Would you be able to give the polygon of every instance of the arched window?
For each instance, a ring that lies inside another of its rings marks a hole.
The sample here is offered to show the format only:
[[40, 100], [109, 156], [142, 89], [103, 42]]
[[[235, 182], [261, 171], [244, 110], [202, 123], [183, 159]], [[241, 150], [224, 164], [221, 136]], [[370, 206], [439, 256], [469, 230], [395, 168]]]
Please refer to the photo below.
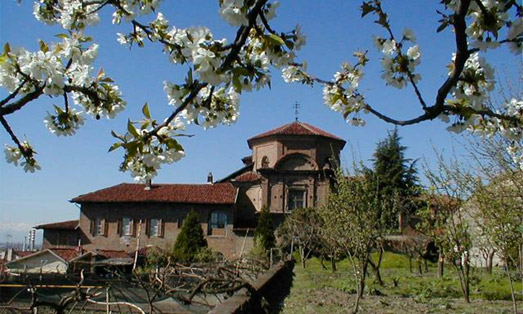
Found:
[[269, 160], [267, 156], [263, 156], [262, 158], [261, 165], [262, 168], [268, 168], [269, 166]]
[[211, 212], [208, 225], [209, 227], [208, 234], [210, 235], [225, 236], [226, 234], [227, 219], [227, 215], [224, 211], [218, 210], [214, 210], [216, 211]]

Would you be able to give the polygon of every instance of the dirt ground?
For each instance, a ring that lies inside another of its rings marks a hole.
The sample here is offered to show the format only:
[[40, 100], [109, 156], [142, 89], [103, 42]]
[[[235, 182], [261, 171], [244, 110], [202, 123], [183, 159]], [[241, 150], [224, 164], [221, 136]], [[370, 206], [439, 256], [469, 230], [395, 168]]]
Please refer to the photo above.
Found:
[[[360, 304], [360, 313], [399, 314], [444, 313], [512, 313], [512, 305], [510, 301], [498, 301], [472, 300], [470, 304], [465, 303], [463, 299], [437, 298], [408, 298], [396, 296], [376, 296], [366, 295]], [[305, 289], [298, 295], [295, 294], [286, 299], [281, 313], [287, 314], [314, 313], [327, 313], [331, 314], [338, 313], [352, 313], [352, 309], [355, 301], [355, 295], [329, 288], [317, 289]]]

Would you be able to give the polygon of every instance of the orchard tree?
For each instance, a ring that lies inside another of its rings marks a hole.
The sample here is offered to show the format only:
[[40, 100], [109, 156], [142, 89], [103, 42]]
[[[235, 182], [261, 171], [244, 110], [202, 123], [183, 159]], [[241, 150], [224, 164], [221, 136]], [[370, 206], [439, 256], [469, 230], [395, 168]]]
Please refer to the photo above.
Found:
[[378, 213], [382, 205], [379, 201], [376, 187], [373, 182], [365, 177], [362, 171], [356, 167], [355, 176], [349, 177], [345, 171], [336, 170], [336, 189], [329, 194], [328, 203], [320, 209], [320, 214], [324, 222], [324, 231], [330, 239], [336, 239], [336, 246], [349, 257], [357, 287], [357, 298], [354, 307], [354, 313], [359, 310], [359, 302], [364, 292], [368, 268], [371, 258], [371, 251], [377, 247], [378, 243], [383, 236], [378, 217]]
[[500, 108], [491, 108], [484, 101], [494, 86], [494, 72], [483, 56], [486, 50], [507, 46], [516, 54], [520, 54], [523, 37], [522, 7], [516, 0], [441, 0], [440, 21], [436, 31], [450, 32], [454, 38], [454, 53], [449, 56], [449, 72], [435, 93], [426, 95], [417, 86], [422, 76], [417, 69], [423, 55], [412, 30], [406, 29], [400, 34], [396, 34], [380, 0], [362, 1], [362, 17], [373, 15], [384, 32], [374, 37], [376, 46], [381, 53], [382, 77], [389, 86], [401, 89], [409, 86], [417, 97], [420, 108], [411, 110], [413, 117], [389, 117], [368, 101], [359, 86], [366, 65], [370, 62], [367, 51], [357, 51], [355, 64], [344, 63], [329, 81], [307, 73], [306, 60], [298, 60], [297, 53], [306, 41], [299, 27], [284, 32], [271, 26], [278, 3], [267, 0], [219, 0], [219, 15], [229, 24], [238, 28], [234, 39], [214, 38], [212, 31], [205, 27], [176, 28], [161, 11], [161, 0], [36, 0], [34, 7], [34, 17], [46, 24], [59, 24], [65, 32], [58, 35], [60, 41], [53, 43], [40, 41], [40, 50], [30, 51], [23, 48], [12, 48], [6, 42], [0, 60], [0, 86], [7, 91], [7, 96], [0, 100], [0, 122], [15, 146], [5, 146], [6, 160], [29, 171], [41, 168], [35, 158], [36, 151], [27, 139], [21, 140], [7, 120], [8, 116], [20, 110], [42, 96], [54, 97], [62, 104], [53, 106], [44, 122], [55, 135], [73, 136], [88, 114], [96, 119], [115, 116], [126, 104], [116, 83], [101, 70], [97, 71], [93, 66], [99, 46], [87, 35], [91, 26], [100, 21], [100, 11], [110, 11], [113, 24], [126, 24], [128, 32], [118, 34], [118, 42], [127, 47], [155, 44], [160, 46], [173, 64], [188, 66], [185, 79], [174, 82], [164, 82], [164, 89], [173, 108], [169, 116], [159, 119], [152, 117], [148, 106], [144, 106], [142, 119], [128, 122], [125, 134], [112, 133], [117, 141], [109, 150], [122, 149], [125, 155], [120, 170], [130, 172], [138, 182], [154, 177], [161, 166], [179, 160], [185, 153], [175, 137], [182, 135], [187, 124], [194, 123], [206, 128], [235, 122], [238, 116], [240, 93], [270, 86], [272, 68], [281, 70], [285, 81], [323, 85], [324, 102], [353, 125], [364, 125], [363, 114], [369, 113], [389, 123], [400, 125], [408, 125], [438, 118], [448, 122], [452, 131], [468, 130], [483, 134], [499, 133], [512, 141], [508, 150], [523, 165], [522, 129], [523, 101], [519, 98], [511, 98]]
[[470, 253], [473, 246], [469, 222], [466, 218], [462, 209], [463, 201], [470, 196], [469, 183], [474, 177], [463, 168], [461, 164], [455, 160], [447, 161], [439, 154], [438, 159], [438, 169], [434, 171], [426, 169], [425, 174], [430, 183], [428, 195], [426, 197], [427, 207], [420, 212], [421, 222], [418, 227], [427, 235], [433, 238], [435, 244], [443, 255], [446, 261], [451, 262], [457, 272], [464, 299], [468, 304], [470, 300]]
[[504, 262], [506, 272], [510, 285], [513, 304], [513, 312], [517, 313], [517, 300], [511, 272], [514, 268], [519, 270], [519, 277], [523, 276], [523, 175], [518, 166], [505, 150], [506, 140], [499, 136], [480, 140], [476, 139], [471, 143], [469, 151], [474, 161], [475, 180], [469, 182], [473, 195], [467, 207], [476, 226], [476, 237], [483, 246], [481, 248], [488, 253], [487, 258], [487, 267], [492, 268], [492, 260], [495, 252]]
[[285, 217], [285, 219], [278, 229], [278, 234], [285, 246], [289, 245], [293, 246], [297, 246], [299, 251], [302, 267], [305, 268], [307, 260], [313, 252], [317, 252], [326, 244], [322, 239], [322, 231], [324, 227], [323, 221], [317, 209], [315, 208], [297, 208]]

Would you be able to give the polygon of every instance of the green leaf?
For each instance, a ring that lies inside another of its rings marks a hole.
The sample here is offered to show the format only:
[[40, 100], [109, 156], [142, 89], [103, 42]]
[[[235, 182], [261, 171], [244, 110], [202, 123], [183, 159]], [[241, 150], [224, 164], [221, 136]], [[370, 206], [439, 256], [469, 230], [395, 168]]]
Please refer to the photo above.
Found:
[[60, 38], [65, 39], [70, 37], [66, 34], [62, 33], [58, 34], [57, 34], [54, 36]]
[[443, 21], [437, 29], [437, 33], [441, 32], [442, 31], [449, 25], [447, 21], [444, 22]]
[[103, 68], [100, 68], [100, 69], [97, 75], [97, 79], [100, 80], [105, 76], [105, 73]]
[[244, 76], [249, 76], [251, 73], [246, 68], [242, 67], [237, 67], [233, 69], [233, 72], [236, 74]]
[[150, 111], [148, 106], [147, 102], [143, 105], [142, 112], [147, 119], [151, 119]]
[[11, 52], [11, 50], [10, 46], [8, 42], [6, 42], [4, 46], [4, 53], [7, 54]]
[[270, 34], [270, 35], [266, 37], [268, 39], [275, 44], [280, 45], [284, 45], [285, 43], [283, 39], [279, 36], [275, 34]]
[[127, 150], [127, 155], [129, 158], [133, 158], [137, 153], [139, 144], [138, 141], [134, 141], [124, 144], [125, 149]]
[[129, 118], [127, 128], [130, 134], [132, 134], [135, 138], [139, 138], [140, 136], [138, 132], [138, 131], [134, 125], [131, 121]]
[[184, 150], [182, 146], [174, 139], [172, 138], [170, 138], [166, 140], [165, 139], [165, 143], [169, 149], [170, 150], [175, 149], [173, 150], [182, 151]]
[[112, 136], [121, 140], [124, 140], [124, 137], [123, 136], [118, 134], [112, 130], [111, 129], [111, 134]]
[[233, 85], [235, 89], [236, 92], [240, 92], [242, 88], [242, 85], [238, 77], [239, 76], [234, 76], [233, 79]]
[[43, 41], [41, 40], [39, 40], [40, 50], [45, 53], [49, 51], [48, 45]]
[[362, 6], [361, 4], [361, 9], [362, 13], [361, 16], [362, 18], [366, 16], [367, 14], [372, 12], [376, 10], [375, 9], [374, 6], [373, 6], [367, 2], [363, 2]]
[[59, 115], [64, 113], [64, 112], [59, 106], [55, 105], [54, 106], [55, 110], [58, 115], [59, 113]]
[[116, 142], [118, 143], [114, 143], [109, 149], [108, 152], [110, 152], [118, 148], [122, 147], [123, 143], [119, 142]]

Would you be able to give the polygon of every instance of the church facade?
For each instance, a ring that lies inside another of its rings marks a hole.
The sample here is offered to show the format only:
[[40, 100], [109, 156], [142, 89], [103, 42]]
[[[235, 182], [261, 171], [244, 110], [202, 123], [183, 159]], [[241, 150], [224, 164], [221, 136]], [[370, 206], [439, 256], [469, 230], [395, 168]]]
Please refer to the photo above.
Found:
[[109, 250], [119, 250], [133, 252], [152, 246], [171, 249], [186, 217], [192, 209], [199, 214], [201, 225], [210, 248], [219, 252], [229, 259], [237, 259], [252, 248], [257, 216], [264, 207], [269, 208], [276, 226], [295, 208], [320, 206], [325, 202], [332, 183], [333, 167], [339, 160], [345, 141], [338, 137], [306, 123], [296, 121], [253, 137], [246, 141], [253, 154], [242, 159], [243, 167], [214, 183], [211, 177], [205, 184], [120, 184], [75, 197], [70, 201], [80, 205], [80, 220], [36, 226], [44, 231], [44, 248], [80, 246], [86, 251]]

